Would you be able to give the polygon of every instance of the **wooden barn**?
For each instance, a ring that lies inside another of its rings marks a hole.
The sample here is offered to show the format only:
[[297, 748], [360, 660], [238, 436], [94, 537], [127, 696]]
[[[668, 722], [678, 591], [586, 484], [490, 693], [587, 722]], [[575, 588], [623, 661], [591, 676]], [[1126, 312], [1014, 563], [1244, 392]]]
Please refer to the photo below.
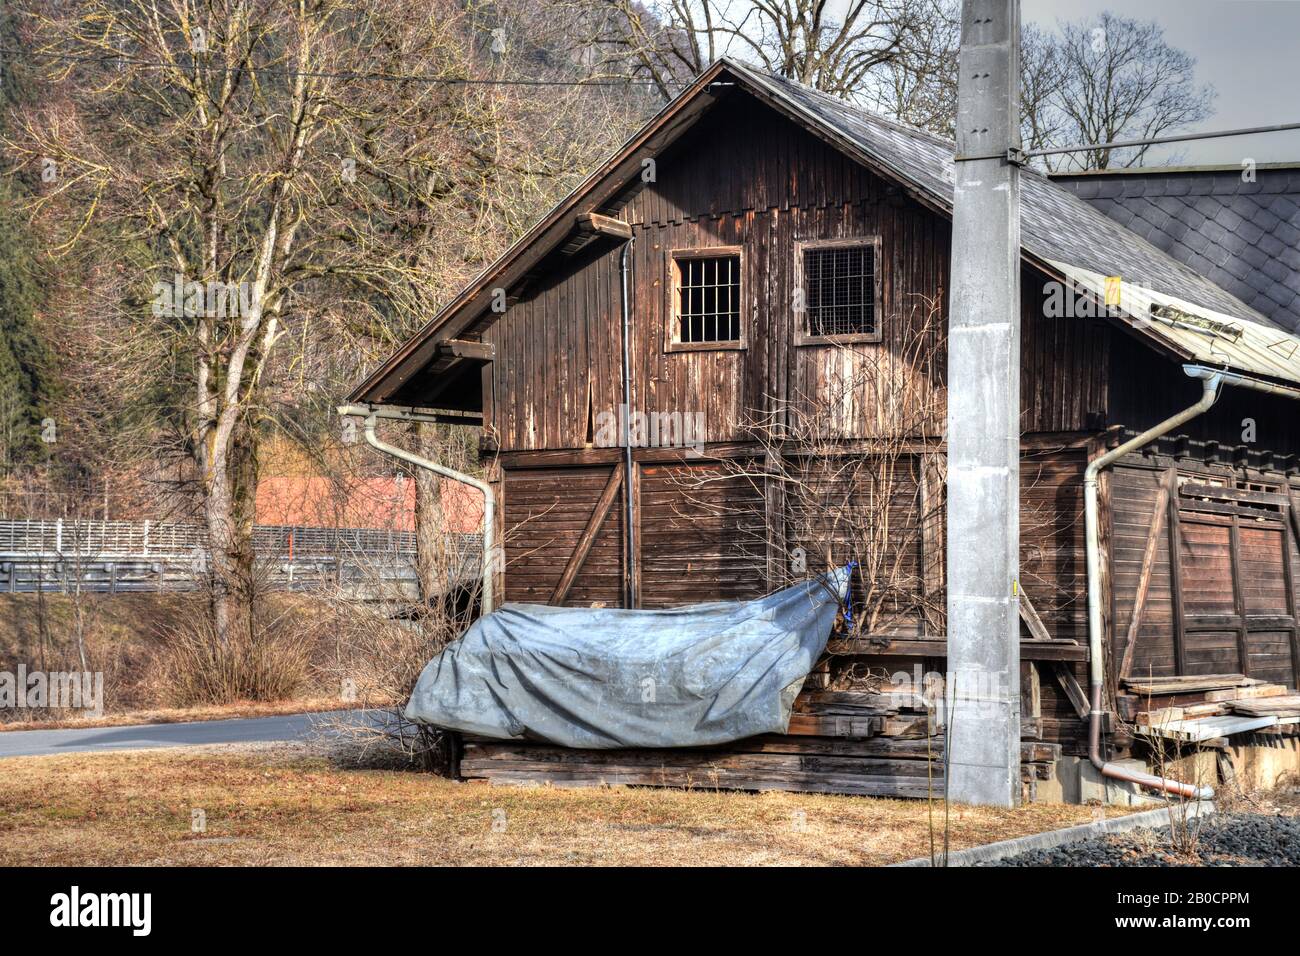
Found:
[[[942, 786], [943, 717], [933, 691], [944, 670], [944, 379], [954, 144], [733, 61], [717, 62], [355, 390], [357, 404], [433, 410], [482, 427], [482, 464], [496, 499], [496, 537], [505, 551], [497, 588], [507, 601], [653, 608], [760, 595], [827, 566], [857, 561], [853, 612], [801, 694], [789, 733], [698, 751], [577, 751], [532, 744], [465, 740], [460, 773], [470, 778], [773, 788], [922, 796]], [[1145, 756], [1153, 744], [1220, 744], [1239, 731], [1286, 740], [1298, 725], [1300, 554], [1300, 338], [1050, 179], [1026, 170], [1022, 180], [1021, 713], [1024, 793], [1080, 797], [1088, 746], [1088, 614], [1083, 482], [1087, 462], [1196, 402], [1203, 387], [1183, 366], [1228, 373], [1215, 405], [1182, 427], [1125, 455], [1100, 474], [1099, 508], [1107, 757]]]

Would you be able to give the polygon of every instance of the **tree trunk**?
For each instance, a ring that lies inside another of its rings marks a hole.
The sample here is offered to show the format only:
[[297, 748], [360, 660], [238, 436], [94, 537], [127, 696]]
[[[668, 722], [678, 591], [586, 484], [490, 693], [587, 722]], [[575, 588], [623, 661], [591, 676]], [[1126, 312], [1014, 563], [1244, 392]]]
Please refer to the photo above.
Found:
[[204, 509], [210, 544], [210, 611], [214, 633], [224, 645], [242, 639], [251, 641], [254, 636], [253, 621], [256, 595], [252, 538], [255, 519], [257, 438], [249, 426], [239, 425], [226, 456], [219, 456], [206, 484]]
[[[442, 497], [442, 478], [426, 469], [416, 469], [415, 522], [416, 544], [416, 568], [421, 602], [426, 605], [433, 604], [449, 592], [451, 555], [449, 551]], [[422, 423], [412, 426], [418, 454], [427, 459], [438, 462], [445, 449], [437, 425], [430, 423]]]

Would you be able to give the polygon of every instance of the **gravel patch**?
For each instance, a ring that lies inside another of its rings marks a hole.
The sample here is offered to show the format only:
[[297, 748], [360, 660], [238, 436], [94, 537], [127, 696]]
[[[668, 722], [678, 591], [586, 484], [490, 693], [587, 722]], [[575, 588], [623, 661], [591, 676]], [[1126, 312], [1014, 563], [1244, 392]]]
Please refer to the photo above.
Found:
[[1143, 829], [1110, 835], [1040, 851], [1033, 851], [984, 865], [997, 866], [1110, 866], [1300, 866], [1300, 817], [1253, 813], [1237, 813], [1207, 818], [1200, 826], [1198, 840], [1190, 854], [1170, 846], [1169, 828]]

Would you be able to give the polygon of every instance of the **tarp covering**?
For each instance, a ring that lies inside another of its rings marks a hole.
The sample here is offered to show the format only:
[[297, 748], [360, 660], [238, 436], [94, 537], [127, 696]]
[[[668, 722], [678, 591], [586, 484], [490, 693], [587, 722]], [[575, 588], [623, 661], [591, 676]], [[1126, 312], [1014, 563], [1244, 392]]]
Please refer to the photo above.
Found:
[[849, 582], [847, 567], [753, 601], [711, 603], [666, 610], [590, 609], [509, 603], [473, 624], [463, 637], [434, 658], [422, 672], [404, 714], [410, 720], [487, 737], [540, 739], [574, 748], [677, 747], [715, 744], [787, 729], [794, 697], [824, 649]]

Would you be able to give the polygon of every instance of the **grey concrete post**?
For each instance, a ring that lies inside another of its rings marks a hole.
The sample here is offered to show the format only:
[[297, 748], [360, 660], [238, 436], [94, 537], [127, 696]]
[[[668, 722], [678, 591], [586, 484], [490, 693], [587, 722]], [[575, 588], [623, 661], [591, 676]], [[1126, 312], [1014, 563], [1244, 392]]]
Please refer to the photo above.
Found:
[[1009, 807], [1019, 802], [1019, 603], [1018, 599], [1020, 382], [1019, 169], [1005, 158], [1009, 147], [1019, 148], [1019, 0], [964, 0], [958, 88], [957, 155], [953, 223], [949, 333], [947, 562], [949, 793], [954, 801]]

